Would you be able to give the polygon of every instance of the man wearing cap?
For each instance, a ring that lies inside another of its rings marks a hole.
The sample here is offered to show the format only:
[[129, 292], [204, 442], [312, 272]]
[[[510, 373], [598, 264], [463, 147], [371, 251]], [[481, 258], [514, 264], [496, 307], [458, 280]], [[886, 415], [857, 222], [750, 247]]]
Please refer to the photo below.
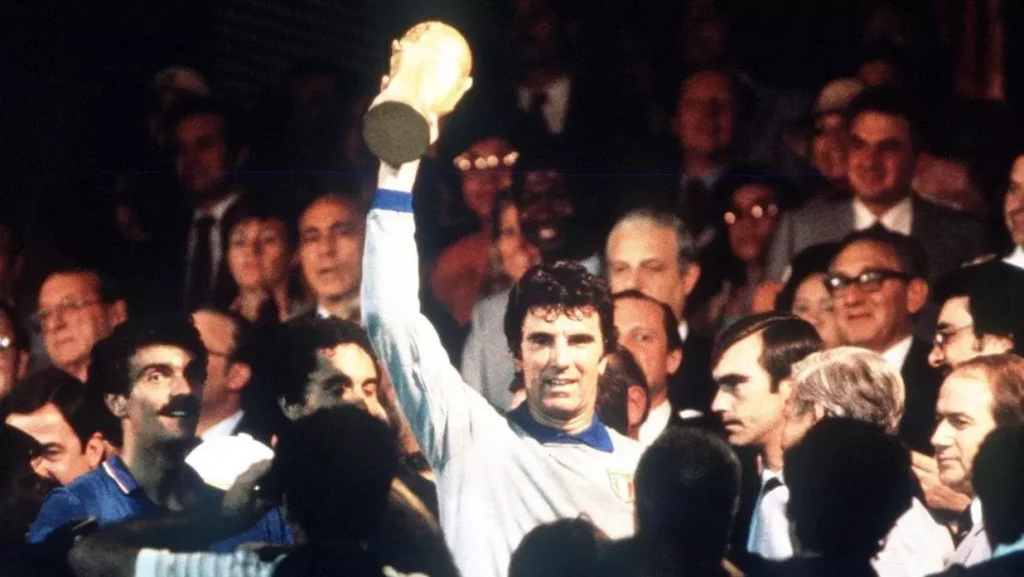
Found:
[[931, 281], [982, 253], [986, 243], [985, 228], [972, 218], [929, 202], [915, 195], [911, 182], [920, 146], [920, 137], [914, 109], [906, 96], [892, 88], [879, 87], [862, 90], [850, 103], [845, 114], [849, 149], [847, 153], [847, 176], [853, 195], [850, 199], [809, 207], [781, 218], [769, 253], [768, 276], [772, 279], [780, 279], [793, 256], [810, 245], [839, 240], [851, 232], [876, 227], [915, 238], [924, 246], [928, 258]]

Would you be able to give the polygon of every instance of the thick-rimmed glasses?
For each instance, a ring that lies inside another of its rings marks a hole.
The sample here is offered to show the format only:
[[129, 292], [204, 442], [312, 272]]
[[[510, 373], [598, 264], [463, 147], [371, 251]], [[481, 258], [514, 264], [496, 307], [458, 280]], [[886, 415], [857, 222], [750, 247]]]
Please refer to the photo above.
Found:
[[830, 273], [825, 280], [825, 286], [828, 292], [833, 295], [846, 290], [855, 283], [862, 292], [875, 292], [881, 289], [886, 280], [893, 279], [905, 282], [910, 280], [911, 276], [900, 271], [885, 269], [868, 269], [855, 276], [847, 276], [840, 273]]

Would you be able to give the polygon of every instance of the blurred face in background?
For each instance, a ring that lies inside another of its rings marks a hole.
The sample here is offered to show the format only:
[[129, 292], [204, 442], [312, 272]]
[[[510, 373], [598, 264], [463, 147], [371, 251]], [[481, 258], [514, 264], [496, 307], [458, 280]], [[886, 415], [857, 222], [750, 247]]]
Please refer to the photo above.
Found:
[[792, 308], [792, 313], [812, 324], [824, 342], [825, 349], [834, 348], [840, 344], [832, 298], [825, 286], [826, 273], [816, 273], [810, 275], [802, 281], [795, 291]]
[[609, 283], [612, 293], [635, 289], [661, 302], [667, 303], [678, 319], [685, 307], [686, 299], [696, 284], [700, 274], [700, 268], [695, 262], [682, 267], [679, 258], [679, 249], [676, 234], [671, 228], [641, 221], [617, 227], [608, 238], [606, 252]]
[[763, 259], [769, 242], [776, 228], [778, 211], [774, 191], [762, 184], [750, 184], [739, 187], [732, 195], [732, 207], [725, 215], [730, 246], [734, 255], [743, 262], [759, 262]]
[[849, 128], [848, 175], [853, 194], [864, 203], [871, 204], [891, 205], [903, 199], [909, 194], [916, 158], [910, 125], [904, 117], [872, 111], [867, 111], [859, 114], [851, 120]]
[[287, 240], [286, 224], [280, 220], [267, 220], [251, 219], [239, 223], [228, 234], [227, 261], [229, 270], [240, 289], [266, 287], [275, 287], [287, 282], [290, 259], [290, 251]]
[[847, 175], [847, 141], [845, 121], [841, 113], [826, 113], [819, 116], [815, 119], [811, 150], [811, 159], [814, 166], [830, 183], [841, 183], [844, 189]]
[[460, 180], [463, 199], [467, 207], [485, 223], [489, 221], [494, 207], [495, 199], [498, 193], [510, 189], [513, 183], [512, 166], [517, 155], [505, 140], [495, 137], [489, 137], [473, 143], [466, 151], [455, 159], [456, 166], [460, 171]]
[[540, 252], [536, 247], [527, 243], [520, 226], [519, 211], [515, 204], [507, 202], [500, 210], [495, 246], [502, 272], [514, 281], [520, 279], [530, 267], [540, 262]]
[[1004, 215], [1007, 228], [1015, 245], [1019, 247], [1024, 246], [1024, 154], [1016, 158], [1011, 170], [1009, 187], [1004, 200]]
[[229, 148], [225, 133], [224, 119], [220, 116], [212, 114], [193, 114], [183, 118], [175, 128], [176, 159], [175, 164], [179, 180], [184, 189], [198, 201], [207, 200], [211, 194], [216, 194], [225, 177], [238, 166]]
[[727, 74], [716, 71], [706, 71], [691, 76], [684, 82], [679, 102], [676, 131], [684, 152], [703, 157], [716, 157], [727, 153], [733, 144], [734, 134], [735, 98], [732, 81]]
[[572, 231], [573, 220], [577, 215], [577, 207], [561, 176], [555, 170], [538, 170], [528, 172], [525, 177], [525, 181], [519, 204], [521, 226], [528, 242], [536, 246], [543, 252], [558, 251], [571, 241], [569, 237]]
[[305, 279], [320, 303], [339, 301], [356, 296], [360, 288], [364, 233], [365, 234], [364, 219], [351, 200], [335, 194], [329, 194], [321, 197], [312, 203], [301, 215], [299, 223], [299, 244], [298, 255]]

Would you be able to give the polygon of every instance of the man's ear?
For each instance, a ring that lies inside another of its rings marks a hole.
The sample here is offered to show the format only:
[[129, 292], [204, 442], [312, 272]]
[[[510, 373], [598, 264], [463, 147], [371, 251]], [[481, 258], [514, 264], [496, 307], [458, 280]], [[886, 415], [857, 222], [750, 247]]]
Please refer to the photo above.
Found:
[[687, 297], [692, 293], [698, 282], [702, 273], [700, 265], [696, 262], [692, 262], [688, 266], [686, 271], [683, 276], [683, 280], [685, 295]]
[[104, 402], [112, 414], [119, 419], [123, 419], [127, 417], [127, 399], [122, 395], [108, 394], [104, 396]]
[[782, 395], [784, 399], [789, 399], [792, 393], [793, 389], [793, 378], [787, 377], [780, 380], [778, 388], [778, 394]]
[[90, 470], [95, 470], [106, 457], [106, 448], [107, 444], [102, 436], [99, 432], [95, 432], [89, 439], [83, 449], [83, 453], [87, 459]]
[[929, 292], [929, 288], [927, 283], [924, 279], [917, 278], [909, 280], [907, 291], [907, 303], [908, 311], [912, 314], [916, 314], [920, 312], [927, 303]]
[[667, 375], [674, 375], [679, 369], [683, 360], [683, 351], [681, 348], [669, 352], [666, 358], [666, 367]]
[[240, 392], [249, 382], [252, 375], [252, 371], [249, 364], [237, 362], [232, 362], [229, 367], [227, 374], [226, 385], [228, 390], [234, 392]]
[[46, 479], [53, 479], [44, 465], [45, 459], [41, 456], [36, 456], [31, 459], [30, 464], [35, 474], [40, 477]]
[[631, 426], [636, 426], [642, 424], [645, 419], [645, 414], [647, 410], [648, 399], [647, 394], [644, 388], [640, 386], [628, 386], [626, 391], [627, 395], [627, 424]]
[[115, 327], [123, 322], [127, 319], [127, 308], [125, 300], [119, 300], [110, 305], [108, 312], [111, 327]]
[[599, 360], [598, 367], [598, 372], [600, 376], [604, 374], [611, 356], [610, 354], [606, 354]]

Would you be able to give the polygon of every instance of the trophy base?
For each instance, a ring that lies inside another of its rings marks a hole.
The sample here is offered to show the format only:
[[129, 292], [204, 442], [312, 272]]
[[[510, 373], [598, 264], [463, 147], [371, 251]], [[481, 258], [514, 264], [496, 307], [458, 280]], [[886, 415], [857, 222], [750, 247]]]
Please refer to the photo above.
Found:
[[390, 165], [397, 167], [407, 162], [420, 158], [428, 149], [430, 136], [428, 123], [419, 112], [407, 104], [396, 101], [384, 101], [370, 108], [364, 116], [363, 125], [363, 137], [369, 149], [376, 157]]

